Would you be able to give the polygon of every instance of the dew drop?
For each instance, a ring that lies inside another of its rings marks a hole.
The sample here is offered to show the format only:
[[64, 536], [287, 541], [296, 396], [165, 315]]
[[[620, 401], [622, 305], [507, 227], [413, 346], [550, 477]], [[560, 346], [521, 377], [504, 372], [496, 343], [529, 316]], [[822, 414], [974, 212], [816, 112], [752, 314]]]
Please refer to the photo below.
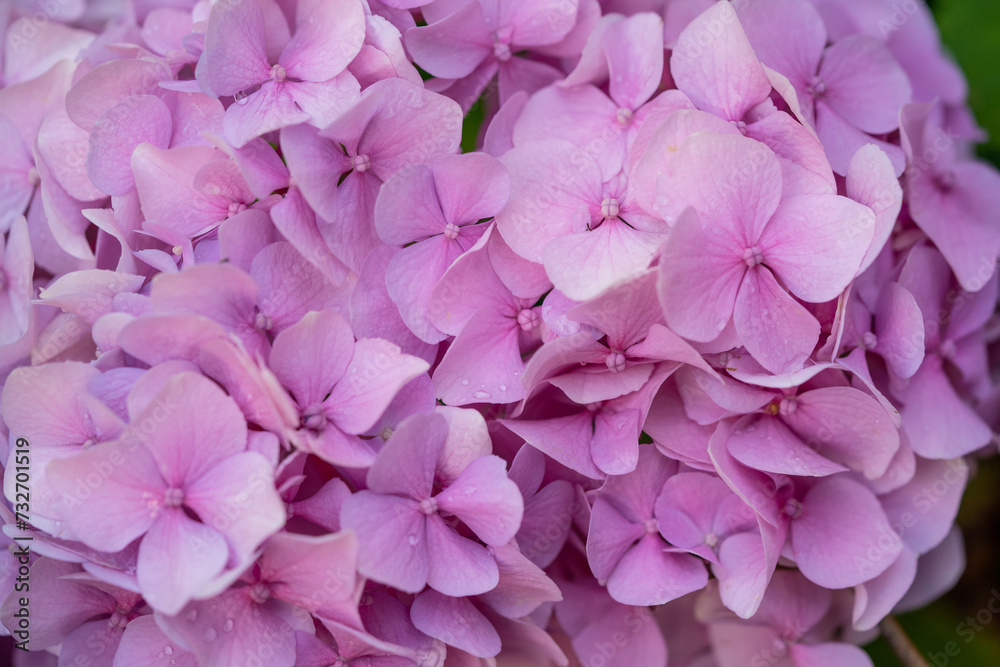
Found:
[[501, 384], [500, 386], [499, 384], [499, 389], [501, 392], [505, 392], [507, 389], [506, 385]]
[[487, 392], [481, 390], [474, 392], [473, 397], [480, 400], [486, 400], [490, 398], [491, 394]]
[[208, 642], [212, 642], [216, 639], [217, 635], [216, 630], [212, 628], [207, 628], [203, 634], [204, 641]]
[[468, 386], [469, 384], [469, 380], [467, 379], [463, 379], [462, 381], [462, 385], [464, 386]]
[[234, 627], [234, 623], [233, 619], [227, 618], [223, 625], [223, 630], [227, 632], [232, 631]]
[[410, 545], [413, 546], [417, 544], [418, 540], [417, 536], [413, 534], [412, 534], [408, 536], [407, 540]]
[[172, 655], [173, 653], [173, 648], [169, 645], [168, 645], [164, 647], [163, 652], [164, 654], [168, 655]]
[[197, 610], [193, 609], [186, 615], [186, 619], [190, 622], [193, 622], [197, 620], [198, 614]]

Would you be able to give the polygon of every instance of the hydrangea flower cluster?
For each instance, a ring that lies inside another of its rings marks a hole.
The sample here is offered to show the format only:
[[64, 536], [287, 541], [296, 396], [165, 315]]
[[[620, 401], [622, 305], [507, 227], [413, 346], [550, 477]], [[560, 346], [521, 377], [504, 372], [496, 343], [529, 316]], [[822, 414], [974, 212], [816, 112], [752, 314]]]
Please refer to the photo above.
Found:
[[[974, 458], [995, 453], [1000, 394], [989, 370], [988, 345], [997, 339], [1000, 174], [971, 156], [981, 135], [967, 107], [964, 77], [944, 55], [926, 6], [889, 0], [153, 0], [14, 2], [5, 13], [0, 118], [0, 364], [4, 482], [1, 622], [20, 647], [50, 654], [32, 665], [268, 667], [667, 666], [695, 667], [871, 665], [862, 648], [890, 612], [922, 606], [952, 586], [965, 564], [955, 517]], [[472, 151], [460, 152], [464, 117], [474, 107], [487, 118]], [[18, 613], [30, 598], [30, 634]]]

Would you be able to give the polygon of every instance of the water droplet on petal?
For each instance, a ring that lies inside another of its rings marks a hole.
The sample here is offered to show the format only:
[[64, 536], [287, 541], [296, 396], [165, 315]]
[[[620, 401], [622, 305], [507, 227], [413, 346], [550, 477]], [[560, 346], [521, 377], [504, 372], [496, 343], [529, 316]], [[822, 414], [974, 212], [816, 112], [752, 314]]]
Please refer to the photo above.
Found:
[[407, 539], [408, 543], [412, 546], [416, 545], [418, 543], [418, 539], [416, 535], [412, 534], [407, 537]]
[[462, 381], [462, 385], [464, 386], [468, 386], [469, 384], [469, 380], [467, 379], [463, 379]]
[[203, 634], [203, 638], [205, 642], [212, 642], [216, 639], [217, 635], [216, 629], [211, 628], [207, 628]]
[[501, 384], [500, 386], [499, 384], [499, 389], [501, 392], [505, 392], [507, 389], [506, 385]]
[[198, 614], [197, 610], [193, 609], [186, 615], [186, 619], [190, 622], [193, 622], [197, 620]]
[[232, 631], [234, 627], [234, 623], [233, 619], [227, 618], [223, 625], [223, 630], [227, 632]]
[[169, 645], [168, 645], [164, 647], [163, 652], [164, 654], [168, 655], [172, 655], [173, 653], [173, 648]]
[[485, 391], [480, 390], [473, 393], [473, 397], [479, 400], [486, 400], [490, 398], [491, 394]]

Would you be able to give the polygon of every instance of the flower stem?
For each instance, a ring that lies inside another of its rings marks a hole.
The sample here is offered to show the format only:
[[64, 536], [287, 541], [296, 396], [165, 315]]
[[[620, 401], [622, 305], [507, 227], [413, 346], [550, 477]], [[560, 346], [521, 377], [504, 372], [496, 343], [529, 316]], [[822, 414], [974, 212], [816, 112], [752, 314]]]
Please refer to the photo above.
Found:
[[905, 667], [928, 667], [928, 664], [905, 631], [896, 619], [891, 615], [884, 618], [879, 625], [880, 629], [896, 655]]

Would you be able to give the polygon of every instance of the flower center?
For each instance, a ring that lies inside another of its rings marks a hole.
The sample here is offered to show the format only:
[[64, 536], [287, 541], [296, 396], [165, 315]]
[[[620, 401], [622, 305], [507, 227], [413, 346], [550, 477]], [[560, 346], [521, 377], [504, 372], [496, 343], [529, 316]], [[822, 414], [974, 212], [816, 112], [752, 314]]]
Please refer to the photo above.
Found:
[[763, 262], [763, 253], [759, 246], [754, 246], [745, 250], [742, 258], [748, 267], [752, 268]]
[[425, 515], [430, 515], [436, 513], [438, 510], [438, 504], [435, 498], [426, 498], [421, 500], [419, 505], [421, 513]]
[[606, 365], [611, 372], [616, 373], [623, 371], [626, 366], [626, 360], [624, 354], [616, 351], [612, 351], [607, 356], [605, 360]]
[[453, 240], [456, 239], [459, 234], [460, 230], [458, 226], [450, 222], [446, 224], [443, 234], [446, 238]]
[[658, 532], [658, 523], [656, 518], [648, 518], [644, 523], [645, 532], [648, 534], [652, 534]]
[[783, 398], [779, 404], [779, 413], [783, 416], [788, 416], [795, 413], [797, 406], [797, 402], [795, 398]]
[[228, 210], [228, 217], [232, 217], [237, 214], [247, 209], [246, 205], [240, 202], [234, 202], [236, 201], [230, 203]]
[[268, 600], [271, 596], [271, 593], [267, 585], [262, 582], [257, 582], [251, 587], [250, 594], [251, 599], [257, 604], [262, 604]]
[[163, 502], [166, 507], [179, 507], [183, 504], [184, 498], [184, 493], [183, 489], [175, 487], [169, 487], [164, 493], [164, 497]]
[[717, 535], [713, 532], [709, 532], [704, 538], [704, 542], [709, 548], [714, 549], [718, 545], [719, 539]]
[[321, 431], [325, 426], [327, 421], [325, 413], [321, 404], [314, 404], [305, 410], [302, 417], [302, 425], [306, 428], [313, 431]]
[[270, 78], [276, 82], [280, 82], [286, 79], [287, 75], [286, 69], [278, 63], [272, 66], [270, 73]]
[[827, 84], [819, 76], [815, 76], [806, 90], [813, 98], [822, 98], [827, 92]]
[[956, 182], [955, 174], [950, 171], [937, 174], [934, 178], [934, 182], [939, 190], [946, 192], [951, 190], [954, 186]]
[[946, 339], [939, 345], [939, 352], [940, 356], [946, 359], [952, 359], [955, 355], [957, 350], [954, 342], [950, 339]]
[[866, 350], [870, 350], [874, 349], [877, 344], [877, 337], [874, 333], [869, 331], [864, 333], [862, 337], [862, 344]]
[[791, 498], [787, 500], [782, 509], [782, 513], [792, 519], [796, 519], [801, 515], [803, 508], [801, 502], [794, 498]]
[[625, 107], [617, 109], [616, 116], [616, 122], [622, 126], [627, 126], [633, 121], [633, 111]]
[[273, 320], [271, 316], [262, 312], [258, 312], [255, 317], [254, 326], [257, 331], [269, 331], [273, 325]]
[[747, 123], [741, 120], [734, 123], [739, 132], [745, 136], [746, 135]]
[[605, 219], [609, 219], [618, 217], [620, 210], [619, 201], [615, 198], [605, 198], [601, 204], [601, 214]]
[[108, 620], [108, 626], [110, 630], [120, 629], [124, 629], [128, 623], [128, 619], [126, 615], [116, 610]]
[[33, 186], [37, 185], [40, 181], [40, 175], [36, 167], [32, 166], [29, 170], [27, 176], [29, 183]]
[[494, 52], [495, 57], [501, 62], [508, 62], [512, 56], [509, 45], [500, 41], [498, 37], [495, 37]]
[[353, 163], [355, 171], [362, 173], [370, 169], [371, 164], [369, 156], [362, 154], [363, 155], [358, 155], [353, 158]]
[[527, 308], [522, 308], [517, 316], [517, 321], [523, 332], [530, 332], [538, 326], [540, 321], [539, 316], [533, 309]]

